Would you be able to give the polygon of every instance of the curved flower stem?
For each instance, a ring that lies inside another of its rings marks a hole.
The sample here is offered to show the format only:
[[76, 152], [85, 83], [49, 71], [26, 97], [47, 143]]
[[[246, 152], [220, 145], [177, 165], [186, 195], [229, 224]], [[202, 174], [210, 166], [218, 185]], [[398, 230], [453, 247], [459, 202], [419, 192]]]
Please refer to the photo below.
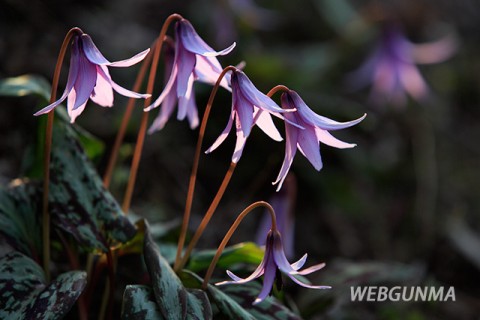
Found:
[[[138, 170], [140, 160], [147, 128], [148, 120], [148, 112], [144, 112], [141, 121], [131, 167], [129, 179], [122, 206], [123, 213], [127, 214], [130, 207], [131, 200]], [[182, 19], [182, 16], [178, 14], [172, 14], [167, 19], [164, 24], [154, 47], [154, 50], [147, 87], [146, 94], [152, 94], [157, 68], [162, 46], [164, 42], [167, 30], [172, 21]], [[151, 96], [145, 100], [144, 106], [146, 107], [150, 105], [151, 101]]]
[[[48, 112], [45, 136], [44, 159], [44, 165], [43, 169], [44, 177], [43, 185], [42, 214], [43, 238], [43, 266], [47, 282], [50, 281], [50, 217], [48, 207], [50, 173], [50, 166], [54, 117], [54, 110]], [[53, 103], [56, 99], [59, 79], [64, 58], [68, 47], [71, 42], [73, 36], [77, 33], [84, 33], [81, 29], [76, 27], [69, 30], [63, 41], [57, 60], [52, 83], [50, 103]]]
[[278, 85], [274, 87], [267, 93], [268, 98], [269, 97], [272, 97], [276, 92], [281, 91], [287, 91], [291, 90], [287, 87], [283, 85]]
[[[189, 181], [186, 204], [180, 233], [177, 250], [174, 266], [174, 270], [178, 271], [182, 252], [185, 241], [191, 210], [193, 199], [199, 162], [200, 154], [207, 123], [212, 106], [214, 98], [218, 90], [221, 81], [228, 71], [236, 70], [236, 67], [232, 66], [227, 66], [219, 76], [212, 90], [203, 115], [195, 151], [192, 169]], [[204, 218], [203, 222], [207, 216], [208, 211]], [[230, 172], [230, 168], [227, 173]], [[233, 174], [233, 169], [231, 169], [231, 170]], [[199, 236], [201, 235], [201, 231]]]
[[269, 213], [271, 217], [272, 225], [271, 229], [275, 231], [277, 228], [275, 212], [272, 206], [268, 203], [264, 201], [259, 201], [250, 205], [240, 213], [224, 237], [216, 252], [216, 253], [210, 264], [205, 276], [204, 280], [202, 284], [202, 289], [205, 290], [207, 286], [216, 265], [222, 253], [228, 242], [244, 218], [253, 210], [258, 207], [263, 206], [267, 208]]

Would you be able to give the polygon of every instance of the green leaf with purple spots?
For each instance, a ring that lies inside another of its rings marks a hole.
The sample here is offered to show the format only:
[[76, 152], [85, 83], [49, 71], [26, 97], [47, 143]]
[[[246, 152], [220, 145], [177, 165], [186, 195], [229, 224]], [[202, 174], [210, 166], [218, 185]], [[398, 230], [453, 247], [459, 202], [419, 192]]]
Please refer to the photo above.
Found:
[[18, 252], [11, 252], [0, 258], [0, 319], [62, 319], [68, 312], [74, 304], [82, 292], [86, 284], [86, 273], [82, 271], [72, 271], [62, 274], [49, 284], [46, 283], [45, 276], [40, 266], [34, 261]]
[[156, 301], [152, 288], [144, 285], [128, 285], [125, 290], [123, 298], [122, 312], [121, 316], [123, 320], [160, 320], [165, 319], [162, 315]]

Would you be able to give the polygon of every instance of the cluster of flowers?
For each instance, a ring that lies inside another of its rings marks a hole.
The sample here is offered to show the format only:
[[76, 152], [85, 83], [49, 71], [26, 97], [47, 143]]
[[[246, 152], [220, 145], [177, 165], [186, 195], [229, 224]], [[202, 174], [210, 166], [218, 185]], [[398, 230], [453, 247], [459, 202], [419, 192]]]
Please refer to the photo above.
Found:
[[[236, 143], [231, 162], [237, 163], [240, 159], [246, 142], [255, 124], [275, 141], [281, 141], [282, 137], [272, 119], [271, 115], [284, 120], [286, 141], [284, 161], [274, 184], [278, 184], [277, 192], [281, 188], [294, 159], [297, 149], [307, 158], [316, 170], [323, 168], [319, 147], [320, 142], [338, 148], [350, 148], [356, 145], [341, 141], [332, 136], [329, 131], [337, 130], [353, 126], [364, 119], [365, 115], [355, 120], [343, 123], [318, 115], [308, 107], [297, 92], [286, 88], [282, 94], [280, 106], [267, 95], [258, 90], [243, 71], [233, 66], [226, 74], [216, 57], [227, 54], [233, 50], [235, 43], [221, 51], [215, 51], [201, 39], [189, 21], [182, 18], [175, 24], [175, 41], [165, 59], [168, 75], [165, 87], [160, 95], [145, 111], [149, 111], [161, 106], [159, 114], [148, 131], [153, 132], [163, 128], [177, 106], [177, 116], [179, 120], [187, 118], [191, 127], [195, 128], [199, 122], [193, 87], [195, 81], [213, 84], [218, 81], [220, 75], [224, 75], [219, 84], [232, 93], [232, 102], [231, 111], [226, 127], [216, 140], [206, 152], [211, 152], [225, 141], [235, 121]], [[111, 107], [113, 103], [113, 90], [127, 97], [146, 98], [150, 96], [130, 91], [115, 83], [110, 76], [108, 67], [125, 67], [133, 65], [145, 58], [149, 50], [144, 51], [129, 59], [111, 63], [99, 51], [88, 34], [79, 32], [72, 36], [70, 66], [66, 88], [60, 99], [39, 111], [35, 115], [48, 113], [67, 98], [67, 108], [72, 124], [83, 111], [89, 99], [103, 107]], [[295, 275], [305, 275], [322, 268], [325, 264], [319, 264], [300, 271], [306, 260], [306, 255], [291, 265], [285, 256], [281, 236], [278, 230], [270, 230], [267, 235], [265, 255], [263, 260], [251, 276], [243, 279], [228, 271], [228, 275], [234, 280], [221, 283], [244, 283], [265, 274], [263, 289], [254, 303], [260, 302], [269, 294], [279, 270], [285, 273], [295, 282], [308, 288], [330, 288], [326, 286], [313, 286], [299, 280]]]

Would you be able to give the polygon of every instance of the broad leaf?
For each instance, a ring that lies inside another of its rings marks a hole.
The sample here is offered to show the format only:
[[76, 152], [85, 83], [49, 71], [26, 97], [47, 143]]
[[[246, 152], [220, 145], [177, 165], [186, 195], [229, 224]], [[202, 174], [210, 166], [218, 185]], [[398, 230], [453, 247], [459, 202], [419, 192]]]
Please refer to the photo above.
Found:
[[50, 190], [49, 199], [53, 223], [73, 236], [78, 241], [86, 247], [97, 250], [106, 251], [108, 246], [120, 242], [126, 242], [135, 235], [135, 228], [123, 214], [120, 207], [113, 197], [103, 186], [102, 181], [85, 154], [82, 148], [76, 139], [73, 130], [67, 125], [57, 122], [54, 128], [53, 148], [51, 157]]
[[15, 249], [30, 257], [36, 258], [41, 250], [41, 228], [37, 227], [41, 225], [39, 217], [37, 213], [40, 209], [40, 203], [42, 195], [39, 188], [32, 184], [25, 184], [24, 181], [18, 179], [13, 181], [9, 188], [0, 188], [0, 235], [6, 239], [7, 243]]
[[32, 260], [18, 252], [11, 252], [0, 258], [0, 319], [62, 319], [71, 308], [85, 287], [86, 283], [86, 273], [82, 271], [73, 271], [62, 274], [49, 285], [46, 284], [44, 273], [40, 266]]
[[271, 320], [276, 319], [281, 320], [279, 319], [297, 320], [302, 318], [290, 310], [279, 301], [273, 297], [268, 297], [259, 304], [253, 305], [252, 304], [261, 289], [260, 283], [252, 281], [248, 283], [239, 285], [236, 284], [221, 286], [220, 289], [234, 300], [257, 319]]
[[7, 96], [23, 96], [35, 94], [40, 96], [48, 102], [50, 95], [50, 86], [46, 79], [40, 76], [26, 74], [21, 76], [3, 79], [0, 82], [0, 95]]
[[[209, 284], [206, 290], [211, 301], [216, 305], [218, 309], [219, 315], [215, 315], [215, 318], [230, 319], [252, 320], [255, 319], [251, 314], [240, 306], [237, 302], [221, 291], [215, 286]], [[181, 278], [184, 284], [194, 287], [201, 287], [203, 280], [197, 275], [187, 270], [183, 270], [181, 274]]]
[[[254, 243], [250, 242], [245, 242], [229, 247], [225, 248], [216, 266], [222, 268], [226, 269], [237, 263], [247, 263], [257, 265], [262, 261], [264, 254], [264, 250]], [[204, 250], [192, 254], [189, 262], [188, 269], [195, 272], [207, 269], [217, 250]]]
[[211, 319], [212, 313], [209, 301], [205, 293], [197, 290], [187, 290], [168, 263], [162, 256], [148, 229], [148, 223], [145, 226], [145, 235], [144, 252], [145, 262], [152, 281], [153, 291], [161, 313], [165, 318], [172, 319], [184, 319], [188, 317], [188, 319]]
[[152, 287], [141, 285], [128, 285], [125, 290], [123, 298], [122, 315], [122, 319], [127, 320], [160, 320], [164, 319], [156, 302]]

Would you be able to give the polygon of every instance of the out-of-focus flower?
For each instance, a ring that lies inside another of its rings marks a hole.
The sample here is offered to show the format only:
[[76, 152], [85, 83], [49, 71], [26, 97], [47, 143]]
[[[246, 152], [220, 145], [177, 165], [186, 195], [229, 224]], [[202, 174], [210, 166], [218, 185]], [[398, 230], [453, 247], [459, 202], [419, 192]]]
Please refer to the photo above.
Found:
[[106, 59], [97, 48], [88, 34], [76, 34], [72, 40], [70, 66], [66, 88], [60, 99], [35, 113], [35, 117], [49, 112], [61, 103], [68, 98], [67, 103], [67, 109], [72, 123], [75, 121], [76, 117], [82, 113], [89, 99], [101, 106], [110, 108], [113, 104], [113, 90], [125, 96], [135, 98], [146, 98], [151, 95], [135, 93], [122, 87], [113, 81], [109, 73], [108, 67], [127, 67], [135, 64], [141, 61], [148, 54], [149, 49], [142, 52], [129, 59], [115, 62], [111, 62]]
[[241, 156], [247, 139], [253, 126], [256, 125], [270, 137], [274, 140], [281, 142], [282, 138], [273, 122], [270, 113], [281, 118], [283, 118], [279, 113], [287, 113], [295, 109], [288, 110], [280, 108], [273, 100], [258, 90], [244, 73], [236, 68], [231, 75], [232, 99], [232, 105], [230, 117], [224, 130], [210, 148], [205, 153], [209, 153], [216, 149], [227, 137], [232, 127], [233, 122], [235, 119], [236, 133], [237, 137], [235, 149], [232, 158], [232, 162], [237, 163]]
[[233, 281], [226, 281], [218, 283], [216, 285], [233, 284], [242, 284], [253, 280], [264, 275], [263, 287], [253, 304], [261, 303], [271, 292], [274, 282], [281, 285], [282, 283], [280, 271], [285, 274], [296, 283], [304, 287], [315, 289], [330, 289], [330, 286], [318, 286], [305, 283], [294, 277], [297, 275], [307, 275], [323, 268], [325, 263], [318, 264], [300, 271], [307, 260], [307, 253], [299, 260], [291, 265], [285, 255], [281, 236], [278, 230], [270, 230], [267, 235], [265, 253], [261, 263], [251, 275], [244, 279], [237, 276], [227, 269], [227, 273]]
[[428, 64], [442, 62], [451, 56], [456, 49], [456, 39], [452, 36], [448, 36], [437, 41], [425, 44], [415, 44], [406, 39], [398, 25], [388, 24], [383, 27], [380, 39], [374, 51], [364, 63], [347, 77], [347, 85], [353, 90], [357, 90], [372, 84], [370, 98], [374, 104], [389, 102], [399, 107], [406, 104], [406, 93], [419, 102], [425, 99], [429, 96], [429, 89], [427, 84], [420, 73], [416, 64]]
[[[275, 193], [269, 201], [275, 212], [277, 225], [279, 231], [283, 237], [284, 250], [287, 258], [290, 258], [294, 256], [294, 240], [295, 228], [294, 207], [295, 203], [297, 186], [296, 185], [296, 180], [293, 174], [289, 173], [285, 180], [283, 187], [278, 193]], [[266, 210], [259, 224], [257, 231], [256, 243], [260, 245], [265, 245], [265, 234], [271, 229], [271, 217]]]
[[[232, 51], [235, 46], [235, 42], [229, 47], [221, 51], [215, 51], [202, 40], [189, 21], [185, 19], [181, 19], [176, 23], [175, 28], [176, 37], [175, 42], [175, 53], [168, 82], [159, 97], [149, 106], [144, 111], [149, 111], [159, 106], [167, 100], [163, 107], [167, 106], [167, 112], [159, 114], [160, 119], [148, 131], [153, 132], [162, 129], [168, 119], [167, 114], [171, 114], [173, 110], [168, 110], [173, 108], [176, 103], [172, 101], [178, 101], [178, 111], [177, 118], [182, 121], [187, 115], [192, 129], [199, 125], [198, 113], [194, 98], [193, 86], [194, 80], [214, 85], [223, 69], [215, 56], [225, 55]], [[225, 77], [221, 82], [221, 86], [229, 89], [229, 77]]]
[[[277, 191], [281, 188], [284, 180], [290, 168], [298, 148], [305, 157], [306, 157], [318, 172], [323, 166], [319, 148], [320, 142], [336, 148], [352, 148], [356, 144], [350, 144], [339, 140], [332, 136], [328, 131], [343, 129], [355, 125], [365, 118], [366, 114], [355, 120], [341, 123], [319, 115], [313, 112], [305, 103], [295, 91], [290, 90], [283, 93], [281, 97], [281, 104], [284, 109], [290, 109], [295, 108], [297, 112], [284, 114], [286, 120], [290, 120], [290, 122], [285, 121], [286, 142], [285, 155], [283, 163], [277, 179], [273, 184], [278, 184]], [[305, 129], [302, 130], [290, 123], [296, 123]]]

